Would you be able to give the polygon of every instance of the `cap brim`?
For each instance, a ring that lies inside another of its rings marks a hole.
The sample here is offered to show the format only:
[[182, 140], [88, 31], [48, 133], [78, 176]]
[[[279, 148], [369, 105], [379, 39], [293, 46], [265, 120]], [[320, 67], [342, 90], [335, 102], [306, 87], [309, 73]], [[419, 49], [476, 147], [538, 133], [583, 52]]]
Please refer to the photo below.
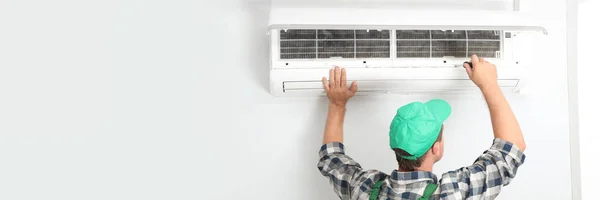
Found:
[[434, 99], [425, 103], [426, 107], [434, 114], [439, 121], [439, 122], [443, 123], [449, 116], [451, 112], [451, 106], [444, 100], [438, 99]]

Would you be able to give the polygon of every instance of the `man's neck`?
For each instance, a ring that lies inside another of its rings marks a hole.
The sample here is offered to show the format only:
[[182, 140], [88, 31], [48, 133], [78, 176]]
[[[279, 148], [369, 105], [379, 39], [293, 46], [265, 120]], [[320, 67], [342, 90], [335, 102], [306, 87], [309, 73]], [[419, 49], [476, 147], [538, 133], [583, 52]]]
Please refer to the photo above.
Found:
[[425, 171], [432, 172], [432, 166], [431, 165], [427, 167], [423, 167], [423, 166], [416, 169], [418, 171]]
[[[424, 160], [420, 167], [414, 169], [416, 170], [413, 171], [423, 171], [432, 172], [433, 164], [433, 162], [429, 160]], [[399, 169], [398, 171], [403, 172], [411, 172], [409, 171]]]
[[[423, 167], [418, 167], [420, 168], [416, 168], [414, 171], [422, 171], [432, 172], [432, 167], [427, 167], [429, 168]], [[398, 169], [398, 171], [403, 172], [413, 172], [413, 171], [409, 171], [400, 169]]]

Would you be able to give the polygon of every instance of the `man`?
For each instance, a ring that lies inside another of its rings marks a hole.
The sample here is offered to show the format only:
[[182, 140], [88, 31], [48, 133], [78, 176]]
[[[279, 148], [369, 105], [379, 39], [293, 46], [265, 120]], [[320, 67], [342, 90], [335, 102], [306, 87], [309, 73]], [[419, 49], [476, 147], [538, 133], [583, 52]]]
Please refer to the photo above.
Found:
[[504, 97], [497, 83], [496, 66], [473, 54], [471, 58], [472, 68], [466, 62], [464, 66], [471, 80], [479, 87], [485, 98], [490, 112], [494, 135], [493, 144], [472, 165], [442, 174], [439, 180], [432, 172], [433, 165], [442, 158], [444, 150], [443, 123], [449, 116], [451, 108], [445, 101], [436, 99], [425, 103], [413, 102], [398, 109], [390, 127], [390, 146], [396, 154], [399, 169], [392, 171], [389, 175], [377, 170], [366, 170], [344, 153], [343, 138], [343, 123], [346, 103], [358, 90], [357, 82], [353, 82], [349, 88], [346, 84], [346, 71], [338, 67], [330, 70], [329, 82], [324, 76], [323, 84], [330, 102], [322, 146], [319, 153], [318, 170], [332, 182], [335, 193], [342, 199], [494, 199], [499, 193], [502, 187], [508, 185], [515, 176], [518, 168], [524, 161], [525, 157], [523, 153], [526, 147], [520, 127], [508, 103]]

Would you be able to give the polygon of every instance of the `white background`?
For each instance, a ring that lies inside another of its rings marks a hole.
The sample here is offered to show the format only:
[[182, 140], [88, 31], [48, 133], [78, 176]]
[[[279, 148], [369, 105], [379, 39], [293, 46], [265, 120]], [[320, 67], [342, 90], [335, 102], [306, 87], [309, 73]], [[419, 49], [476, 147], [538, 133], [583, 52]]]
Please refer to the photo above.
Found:
[[[274, 98], [268, 92], [268, 38], [265, 34], [268, 19], [269, 1], [202, 1], [188, 0], [168, 1], [114, 0], [87, 2], [71, 0], [46, 1], [4, 0], [0, 2], [0, 199], [293, 199], [336, 199], [328, 182], [317, 170], [317, 151], [320, 145], [327, 105], [326, 98]], [[532, 82], [525, 95], [508, 97], [525, 133], [528, 146], [526, 162], [511, 185], [504, 189], [499, 199], [570, 199], [569, 136], [566, 68], [565, 1], [558, 0], [530, 1], [526, 7], [540, 17], [550, 34], [534, 42], [540, 49], [534, 54], [539, 63], [533, 67]], [[348, 153], [365, 167], [390, 172], [396, 167], [392, 152], [388, 149], [387, 132], [390, 120], [399, 106], [417, 100], [425, 100], [434, 97], [386, 96], [382, 97], [358, 97], [349, 102], [345, 128], [345, 141]], [[453, 106], [453, 113], [445, 126], [446, 156], [433, 170], [438, 174], [469, 164], [492, 143], [492, 135], [488, 114], [482, 98], [442, 96]]]

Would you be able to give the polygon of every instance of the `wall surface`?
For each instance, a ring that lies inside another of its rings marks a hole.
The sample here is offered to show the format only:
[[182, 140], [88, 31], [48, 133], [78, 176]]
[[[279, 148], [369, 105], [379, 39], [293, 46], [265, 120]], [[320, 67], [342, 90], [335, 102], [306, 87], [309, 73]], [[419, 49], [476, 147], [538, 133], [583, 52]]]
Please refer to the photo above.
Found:
[[[265, 34], [268, 19], [269, 1], [209, 1], [191, 0], [165, 1], [114, 0], [89, 2], [62, 0], [55, 1], [3, 0], [0, 4], [0, 199], [285, 199], [294, 200], [317, 199], [336, 199], [329, 184], [316, 168], [327, 105], [326, 98], [274, 98], [268, 92], [268, 38]], [[543, 21], [550, 34], [533, 42], [540, 47], [535, 56], [539, 63], [532, 68], [532, 82], [524, 95], [508, 97], [525, 133], [528, 145], [526, 162], [511, 185], [505, 188], [499, 199], [570, 199], [568, 112], [567, 108], [564, 0], [530, 1], [534, 6], [543, 2], [543, 7], [532, 9]], [[469, 164], [492, 143], [492, 135], [488, 113], [481, 97], [431, 96], [356, 97], [349, 103], [345, 127], [345, 141], [348, 153], [365, 167], [391, 172], [395, 168], [394, 157], [387, 145], [387, 132], [390, 120], [398, 107], [411, 101], [444, 98], [450, 102], [454, 110], [445, 127], [446, 150], [444, 159], [433, 169], [438, 174]]]
[[582, 199], [586, 200], [591, 199], [597, 199], [597, 188], [600, 177], [596, 170], [600, 168], [598, 157], [600, 150], [597, 146], [600, 141], [600, 136], [598, 133], [598, 113], [600, 113], [600, 95], [598, 95], [598, 87], [600, 84], [598, 77], [600, 71], [596, 60], [598, 52], [597, 48], [600, 46], [600, 42], [597, 38], [597, 22], [600, 17], [598, 11], [600, 8], [600, 1], [596, 0], [589, 0], [580, 3], [578, 9], [578, 27], [577, 38], [578, 42], [577, 59], [578, 63], [577, 68], [577, 84], [579, 91], [579, 130], [581, 181]]
[[470, 9], [497, 10], [511, 10], [515, 6], [514, 1], [508, 0], [462, 0], [458, 1], [438, 0], [358, 0], [301, 0], [303, 1], [295, 0], [271, 0], [272, 6], [289, 7], [313, 7], [316, 5], [320, 7], [337, 7], [372, 8], [377, 8], [381, 7], [388, 8], [400, 8], [425, 9], [461, 10]]

